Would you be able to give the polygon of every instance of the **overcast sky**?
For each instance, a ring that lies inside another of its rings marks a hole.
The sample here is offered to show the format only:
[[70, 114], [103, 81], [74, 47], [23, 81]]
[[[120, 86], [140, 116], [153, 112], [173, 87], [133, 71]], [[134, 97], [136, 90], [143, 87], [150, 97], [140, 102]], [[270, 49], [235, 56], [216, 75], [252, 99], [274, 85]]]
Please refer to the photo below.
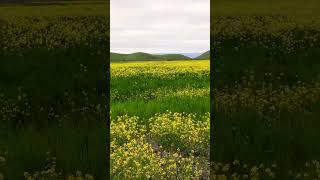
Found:
[[111, 10], [111, 51], [121, 53], [143, 52], [154, 53], [180, 53], [203, 52], [210, 49], [210, 0], [110, 0]]

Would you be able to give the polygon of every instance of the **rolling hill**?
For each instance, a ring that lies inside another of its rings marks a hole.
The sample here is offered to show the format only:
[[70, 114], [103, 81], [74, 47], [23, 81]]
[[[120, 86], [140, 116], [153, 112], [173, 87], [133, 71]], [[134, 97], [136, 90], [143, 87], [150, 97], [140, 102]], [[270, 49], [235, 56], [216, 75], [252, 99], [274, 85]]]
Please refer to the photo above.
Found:
[[193, 58], [199, 60], [210, 59], [210, 50], [206, 52], [195, 58]]
[[135, 52], [137, 53], [128, 54], [112, 53], [110, 54], [111, 60], [112, 61], [139, 61], [156, 60], [181, 60], [192, 59], [188, 57], [180, 54], [169, 54], [157, 55], [140, 52]]

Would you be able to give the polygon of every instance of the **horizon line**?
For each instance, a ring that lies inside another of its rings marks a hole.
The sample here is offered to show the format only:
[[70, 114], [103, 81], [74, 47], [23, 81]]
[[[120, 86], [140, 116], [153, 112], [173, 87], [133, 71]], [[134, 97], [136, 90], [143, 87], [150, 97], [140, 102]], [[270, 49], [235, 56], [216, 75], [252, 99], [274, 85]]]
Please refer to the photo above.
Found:
[[210, 48], [209, 50], [203, 51], [199, 52], [201, 51], [195, 52], [158, 52], [152, 53], [144, 51], [140, 51], [128, 52], [121, 52], [111, 51], [110, 49], [110, 53], [125, 54], [141, 53], [154, 54], [185, 54], [200, 53], [204, 53], [210, 51]]

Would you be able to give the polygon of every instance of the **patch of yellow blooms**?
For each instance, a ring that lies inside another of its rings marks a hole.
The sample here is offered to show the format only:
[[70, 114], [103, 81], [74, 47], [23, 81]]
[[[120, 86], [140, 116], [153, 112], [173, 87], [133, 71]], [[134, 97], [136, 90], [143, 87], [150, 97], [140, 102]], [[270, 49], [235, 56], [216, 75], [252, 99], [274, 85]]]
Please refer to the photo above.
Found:
[[209, 172], [209, 163], [208, 158], [203, 155], [195, 155], [196, 151], [209, 153], [209, 113], [203, 117], [199, 117], [203, 121], [198, 121], [195, 114], [189, 114], [168, 112], [163, 114], [157, 114], [153, 117], [149, 119], [148, 125], [141, 125], [142, 123], [138, 117], [121, 116], [111, 122], [111, 177], [114, 179], [169, 179], [208, 178]]
[[209, 64], [210, 64], [209, 60], [196, 61], [188, 60], [182, 61], [154, 61], [142, 62], [120, 63], [111, 63], [111, 77], [121, 77], [140, 76], [142, 77], [147, 75], [149, 76], [164, 77], [168, 78], [173, 79], [182, 74], [191, 74], [201, 76], [205, 75], [209, 75], [210, 71], [209, 70]]

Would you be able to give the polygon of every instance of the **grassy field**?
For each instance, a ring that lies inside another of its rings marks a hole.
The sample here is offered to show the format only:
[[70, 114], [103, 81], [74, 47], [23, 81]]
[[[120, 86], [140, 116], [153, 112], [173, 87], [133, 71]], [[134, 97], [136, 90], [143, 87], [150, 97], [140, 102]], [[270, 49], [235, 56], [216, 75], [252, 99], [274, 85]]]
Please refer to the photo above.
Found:
[[0, 17], [25, 16], [29, 17], [32, 16], [38, 17], [41, 16], [74, 16], [78, 17], [87, 16], [109, 16], [109, 5], [107, 1], [57, 1], [59, 2], [52, 1], [48, 3], [43, 2], [37, 3], [27, 3], [23, 4], [15, 3], [0, 3]]
[[246, 16], [259, 15], [263, 16], [266, 15], [268, 16], [273, 15], [290, 16], [301, 17], [303, 18], [319, 16], [320, 12], [319, 1], [315, 0], [310, 0], [306, 1], [300, 0], [265, 0], [261, 1], [251, 0], [241, 0], [237, 1], [231, 0], [224, 0], [220, 1], [216, 0], [211, 2], [211, 15], [216, 16]]
[[160, 179], [168, 179], [209, 178], [209, 124], [210, 120], [209, 109], [209, 60], [198, 61], [192, 60], [184, 61], [166, 61], [119, 63], [111, 63], [111, 177], [114, 179], [145, 179], [150, 177]]
[[106, 4], [100, 3], [85, 4], [77, 3], [69, 4], [47, 5], [40, 4], [36, 5], [0, 4], [0, 103], [0, 180], [3, 175], [5, 179], [57, 179], [78, 178], [87, 179], [105, 179], [107, 175], [107, 161], [106, 157], [107, 141], [107, 127], [106, 123], [107, 111], [107, 89], [108, 51], [109, 47], [108, 36], [108, 8]]
[[212, 154], [212, 175], [227, 177], [266, 179], [293, 179], [298, 178], [309, 179], [318, 178], [319, 147], [316, 141], [320, 136], [318, 132], [319, 126], [319, 111], [320, 53], [319, 10], [319, 2], [315, 1], [256, 1], [247, 0], [237, 1], [226, 0], [217, 2], [212, 6], [211, 37], [211, 50], [214, 55], [213, 68], [211, 72], [213, 77], [213, 102], [211, 111], [214, 118], [214, 130]]

